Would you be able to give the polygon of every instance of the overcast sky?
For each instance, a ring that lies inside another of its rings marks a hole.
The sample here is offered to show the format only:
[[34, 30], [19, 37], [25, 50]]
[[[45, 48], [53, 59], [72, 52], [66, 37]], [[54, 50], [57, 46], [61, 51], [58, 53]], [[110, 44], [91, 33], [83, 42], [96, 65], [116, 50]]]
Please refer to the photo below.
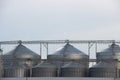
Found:
[[83, 40], [105, 39], [110, 39], [120, 40], [120, 0], [0, 0], [0, 40], [47, 40], [45, 39], [53, 40], [60, 39]]

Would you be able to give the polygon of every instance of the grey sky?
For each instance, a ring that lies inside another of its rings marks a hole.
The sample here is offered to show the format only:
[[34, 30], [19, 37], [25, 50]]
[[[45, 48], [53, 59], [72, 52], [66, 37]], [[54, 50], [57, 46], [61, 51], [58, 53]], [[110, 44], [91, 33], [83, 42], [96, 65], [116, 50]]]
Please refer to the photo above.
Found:
[[120, 1], [118, 0], [0, 0], [0, 35], [1, 39], [0, 40], [32, 40], [59, 39], [83, 39], [81, 40], [88, 39], [113, 39], [120, 40], [119, 36], [120, 34]]

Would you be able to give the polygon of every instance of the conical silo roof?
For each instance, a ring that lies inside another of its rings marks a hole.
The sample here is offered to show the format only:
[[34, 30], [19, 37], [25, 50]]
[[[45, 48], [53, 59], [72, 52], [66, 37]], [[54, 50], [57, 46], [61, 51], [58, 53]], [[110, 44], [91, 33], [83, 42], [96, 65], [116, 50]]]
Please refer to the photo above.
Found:
[[27, 59], [25, 58], [29, 59], [33, 59], [40, 58], [40, 56], [31, 50], [21, 44], [19, 44], [16, 48], [9, 52], [4, 55], [5, 57], [12, 58], [18, 58]]
[[64, 55], [62, 54], [68, 55], [66, 54], [70, 55], [68, 54], [73, 54], [76, 53], [74, 54], [86, 55], [85, 53], [79, 50], [73, 46], [69, 44], [66, 44], [66, 45], [54, 53], [53, 55]]
[[101, 52], [110, 53], [108, 54], [115, 52], [113, 53], [117, 53], [120, 52], [120, 46], [114, 43], [115, 44], [110, 45], [110, 47], [106, 49], [105, 49]]
[[58, 50], [54, 53], [50, 55], [48, 55], [48, 59], [63, 59], [61, 58], [70, 59], [74, 59], [72, 60], [76, 59], [74, 60], [84, 58], [88, 58], [88, 56], [83, 52], [73, 46], [68, 43], [67, 44]]
[[85, 68], [85, 66], [79, 63], [72, 62], [68, 62], [70, 63], [64, 65], [64, 66], [61, 67], [63, 68]]
[[111, 45], [109, 46], [111, 47], [107, 47], [109, 48], [102, 50], [104, 51], [98, 52], [97, 53], [97, 58], [101, 60], [103, 59], [103, 60], [107, 59], [105, 60], [109, 59], [108, 60], [112, 59], [116, 59], [120, 60], [120, 46], [114, 43]]

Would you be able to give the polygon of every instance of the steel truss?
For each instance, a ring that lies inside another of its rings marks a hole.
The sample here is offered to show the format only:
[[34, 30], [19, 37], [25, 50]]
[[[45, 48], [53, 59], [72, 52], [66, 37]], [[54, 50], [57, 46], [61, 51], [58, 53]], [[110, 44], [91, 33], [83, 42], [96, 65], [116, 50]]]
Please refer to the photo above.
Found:
[[[40, 44], [40, 55], [42, 55], [42, 47], [45, 47], [46, 49], [47, 56], [48, 54], [49, 47], [47, 46], [50, 44], [63, 44], [67, 43], [78, 44], [88, 44], [88, 55], [90, 56], [91, 53], [90, 52], [91, 47], [94, 45], [95, 45], [95, 52], [97, 52], [97, 44], [108, 44], [112, 43], [110, 44], [114, 43], [118, 43], [119, 45], [120, 41], [110, 40], [39, 40], [27, 41], [17, 40], [15, 41], [0, 41], [0, 48], [1, 50], [1, 46], [4, 45], [20, 44]], [[90, 59], [90, 62], [95, 62], [95, 59]]]

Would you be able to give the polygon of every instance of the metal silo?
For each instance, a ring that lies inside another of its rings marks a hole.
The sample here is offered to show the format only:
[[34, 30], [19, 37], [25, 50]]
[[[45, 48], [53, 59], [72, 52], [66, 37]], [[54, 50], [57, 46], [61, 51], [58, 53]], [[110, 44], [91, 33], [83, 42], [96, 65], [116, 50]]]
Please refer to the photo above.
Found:
[[12, 63], [12, 64], [6, 67], [4, 67], [4, 77], [28, 77], [28, 69], [25, 67], [17, 63]]
[[110, 47], [100, 52], [97, 52], [97, 62], [103, 61], [104, 62], [108, 62], [112, 64], [114, 64], [114, 65], [116, 69], [116, 77], [120, 77], [120, 46], [114, 43], [111, 45], [110, 46]]
[[[3, 73], [2, 69], [3, 69], [2, 65], [0, 64], [0, 79], [2, 77], [2, 73]], [[0, 62], [1, 63], [1, 60]]]
[[87, 74], [87, 70], [84, 65], [77, 63], [71, 62], [67, 64], [63, 66], [62, 65], [61, 72], [61, 76], [64, 77], [83, 77], [87, 76], [86, 72]]
[[[3, 62], [0, 58], [0, 78], [3, 77]], [[1, 56], [1, 55], [0, 54], [0, 56]]]
[[31, 66], [37, 64], [40, 60], [41, 57], [37, 54], [26, 47], [21, 44], [19, 44], [16, 48], [4, 55], [4, 65], [7, 66], [8, 66], [13, 62], [17, 60], [20, 64], [28, 66]]
[[100, 52], [97, 52], [97, 62], [102, 61], [111, 61], [116, 60], [120, 61], [120, 46], [115, 44], [114, 42], [111, 46], [110, 44], [110, 47]]
[[48, 63], [44, 62], [46, 63], [41, 63], [36, 66], [32, 68], [32, 77], [56, 77], [57, 75], [57, 67], [55, 65]]
[[88, 66], [88, 56], [83, 52], [79, 50], [73, 46], [68, 43], [67, 44], [58, 50], [53, 54], [47, 56], [48, 60], [49, 61], [61, 63], [62, 62], [70, 62], [71, 61], [78, 62], [87, 66]]
[[2, 57], [3, 53], [2, 49], [0, 49], [0, 78], [4, 77], [3, 76], [3, 61]]
[[103, 62], [99, 62], [99, 63], [95, 65], [89, 69], [89, 76], [92, 77], [116, 77], [116, 69], [114, 64], [110, 63]]

